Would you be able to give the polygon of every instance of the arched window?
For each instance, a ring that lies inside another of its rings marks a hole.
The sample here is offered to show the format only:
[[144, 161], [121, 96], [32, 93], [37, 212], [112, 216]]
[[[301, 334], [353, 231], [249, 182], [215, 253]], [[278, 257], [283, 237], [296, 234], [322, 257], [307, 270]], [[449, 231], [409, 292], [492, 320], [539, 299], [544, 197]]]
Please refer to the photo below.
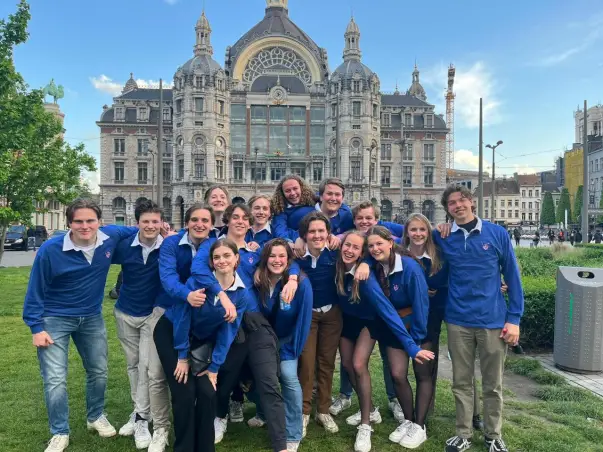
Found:
[[403, 210], [405, 215], [409, 215], [409, 214], [413, 213], [414, 209], [414, 204], [412, 200], [404, 200], [403, 203]]
[[140, 204], [140, 203], [149, 200], [145, 197], [140, 197], [136, 200], [135, 204], [136, 206]]
[[392, 205], [391, 201], [387, 200], [383, 200], [381, 206], [381, 219], [384, 221], [391, 221], [392, 215]]
[[232, 204], [246, 204], [246, 202], [244, 198], [237, 196], [232, 199]]
[[116, 210], [125, 210], [126, 208], [126, 202], [124, 198], [122, 197], [117, 197], [113, 199], [113, 209]]
[[422, 214], [426, 217], [427, 217], [430, 222], [433, 223], [435, 219], [435, 203], [431, 200], [427, 200], [423, 202], [422, 209]]

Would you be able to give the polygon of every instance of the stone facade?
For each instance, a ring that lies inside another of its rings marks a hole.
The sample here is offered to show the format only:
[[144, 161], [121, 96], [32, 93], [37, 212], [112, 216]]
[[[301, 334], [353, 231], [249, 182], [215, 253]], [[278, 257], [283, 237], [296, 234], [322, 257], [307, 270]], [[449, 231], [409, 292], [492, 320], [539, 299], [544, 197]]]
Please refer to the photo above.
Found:
[[[195, 27], [196, 39], [193, 57], [175, 71], [173, 89], [164, 90], [164, 106], [159, 106], [159, 89], [140, 89], [132, 77], [110, 107], [106, 105], [98, 124], [101, 136], [101, 203], [108, 222], [132, 224], [133, 207], [138, 199], [153, 197], [156, 158], [162, 158], [164, 185], [163, 205], [169, 218], [177, 226], [181, 225], [184, 210], [195, 201], [201, 200], [206, 189], [214, 183], [226, 184], [233, 198], [246, 201], [255, 193], [272, 194], [277, 183], [286, 174], [297, 173], [315, 187], [326, 177], [339, 176], [346, 185], [346, 202], [351, 205], [370, 199], [381, 206], [383, 217], [387, 219], [417, 211], [426, 214], [434, 223], [444, 220], [444, 211], [439, 205], [439, 197], [446, 184], [445, 155], [446, 123], [427, 100], [415, 66], [410, 89], [405, 93], [383, 94], [378, 76], [362, 63], [360, 28], [352, 18], [344, 34], [345, 46], [342, 64], [330, 73], [327, 51], [320, 47], [289, 18], [287, 0], [267, 0], [266, 16], [226, 51], [224, 67], [213, 59], [210, 23], [203, 12]], [[158, 121], [160, 113], [164, 119], [163, 143], [157, 144]]]

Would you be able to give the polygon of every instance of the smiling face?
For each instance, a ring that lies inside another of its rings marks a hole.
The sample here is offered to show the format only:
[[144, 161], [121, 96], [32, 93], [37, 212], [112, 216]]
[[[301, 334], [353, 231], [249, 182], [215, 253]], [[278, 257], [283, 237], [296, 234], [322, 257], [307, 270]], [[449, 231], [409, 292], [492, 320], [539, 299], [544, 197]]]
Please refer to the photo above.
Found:
[[238, 254], [235, 254], [231, 248], [227, 246], [219, 246], [214, 249], [211, 257], [212, 261], [212, 265], [215, 271], [219, 274], [226, 275], [233, 274], [236, 269], [238, 262], [239, 258]]
[[355, 265], [362, 255], [365, 238], [353, 233], [347, 235], [341, 247], [341, 257], [344, 264], [349, 265]]
[[328, 235], [327, 228], [324, 221], [320, 220], [310, 221], [307, 234], [305, 238], [308, 247], [310, 251], [320, 251], [326, 246], [326, 242]]
[[331, 215], [336, 214], [341, 207], [343, 202], [343, 189], [337, 185], [331, 184], [327, 184], [323, 193], [320, 197], [321, 203], [321, 207], [326, 214]]
[[222, 213], [227, 208], [230, 203], [227, 196], [224, 191], [219, 188], [214, 188], [211, 193], [208, 200], [209, 205], [213, 208], [216, 213]]
[[407, 229], [409, 238], [412, 244], [418, 247], [424, 246], [426, 243], [429, 234], [429, 230], [427, 226], [424, 222], [418, 219], [415, 219], [410, 222]]
[[367, 240], [369, 252], [374, 259], [379, 262], [387, 262], [389, 258], [392, 251], [394, 245], [393, 241], [387, 240], [378, 235], [374, 234], [369, 236], [368, 236]]
[[372, 227], [376, 225], [378, 221], [376, 218], [375, 213], [373, 208], [366, 208], [358, 211], [358, 213], [354, 219], [354, 222], [356, 229], [364, 233], [365, 233]]
[[161, 217], [161, 213], [154, 213], [148, 212], [141, 215], [138, 222], [139, 232], [140, 237], [148, 241], [152, 241], [156, 239], [160, 232], [162, 223]]
[[88, 208], [81, 208], [74, 211], [73, 219], [69, 226], [71, 230], [72, 237], [72, 241], [77, 244], [80, 243], [90, 243], [96, 239], [96, 235], [100, 224], [99, 220], [95, 211]]
[[198, 209], [193, 211], [190, 219], [186, 226], [188, 230], [188, 233], [192, 240], [200, 241], [206, 239], [213, 227], [210, 212], [205, 209]]
[[262, 198], [258, 198], [251, 207], [252, 215], [254, 218], [254, 227], [257, 227], [258, 230], [263, 228], [267, 224], [270, 219], [271, 213], [270, 206], [270, 202], [266, 199]]
[[292, 205], [296, 205], [300, 203], [301, 199], [301, 187], [298, 181], [294, 179], [289, 179], [283, 183], [282, 188], [283, 193], [288, 203]]
[[453, 192], [448, 196], [447, 205], [447, 209], [450, 215], [453, 217], [457, 224], [465, 224], [473, 221], [474, 217], [472, 210], [473, 204], [471, 199], [463, 196], [461, 192]]
[[229, 234], [232, 234], [236, 236], [244, 236], [250, 228], [250, 220], [246, 212], [238, 207], [233, 210], [228, 223], [228, 228]]
[[277, 245], [277, 246], [272, 247], [267, 262], [267, 267], [270, 273], [274, 275], [280, 275], [287, 269], [288, 263], [288, 256], [287, 251], [284, 246]]

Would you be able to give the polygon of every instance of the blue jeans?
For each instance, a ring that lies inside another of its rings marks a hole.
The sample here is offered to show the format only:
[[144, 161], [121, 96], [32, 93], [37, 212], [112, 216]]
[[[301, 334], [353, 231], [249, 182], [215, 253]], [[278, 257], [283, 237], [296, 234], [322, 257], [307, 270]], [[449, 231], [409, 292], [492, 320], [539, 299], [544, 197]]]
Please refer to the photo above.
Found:
[[47, 347], [38, 347], [38, 355], [51, 434], [69, 434], [69, 412], [67, 388], [68, 354], [70, 338], [72, 338], [81, 357], [87, 376], [86, 393], [87, 419], [90, 423], [96, 420], [103, 414], [107, 381], [107, 335], [103, 318], [101, 314], [91, 317], [44, 317], [44, 329], [55, 343]]
[[[282, 395], [284, 400], [287, 442], [300, 442], [302, 438], [303, 406], [302, 389], [298, 377], [298, 359], [293, 360], [281, 361], [280, 365], [281, 373], [280, 379]], [[265, 420], [261, 404], [256, 401], [255, 393], [251, 392], [248, 397], [256, 404], [256, 416], [263, 420]]]
[[[380, 348], [380, 352], [382, 360], [384, 382], [387, 396], [389, 401], [396, 399], [396, 395], [393, 383], [388, 359], [385, 347]], [[340, 394], [350, 398], [353, 392], [353, 389], [349, 379], [348, 373], [340, 362]]]

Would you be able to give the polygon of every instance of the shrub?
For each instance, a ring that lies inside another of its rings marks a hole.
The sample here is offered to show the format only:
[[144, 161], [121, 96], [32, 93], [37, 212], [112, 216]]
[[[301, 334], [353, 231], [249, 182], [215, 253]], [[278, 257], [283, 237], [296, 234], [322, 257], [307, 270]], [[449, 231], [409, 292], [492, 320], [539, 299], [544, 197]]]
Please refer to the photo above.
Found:
[[546, 277], [535, 277], [525, 276], [523, 280], [524, 297], [525, 301], [524, 313], [521, 322], [521, 336], [520, 341], [523, 346], [527, 348], [552, 348], [554, 341], [555, 299], [556, 289], [556, 282], [554, 278]]

